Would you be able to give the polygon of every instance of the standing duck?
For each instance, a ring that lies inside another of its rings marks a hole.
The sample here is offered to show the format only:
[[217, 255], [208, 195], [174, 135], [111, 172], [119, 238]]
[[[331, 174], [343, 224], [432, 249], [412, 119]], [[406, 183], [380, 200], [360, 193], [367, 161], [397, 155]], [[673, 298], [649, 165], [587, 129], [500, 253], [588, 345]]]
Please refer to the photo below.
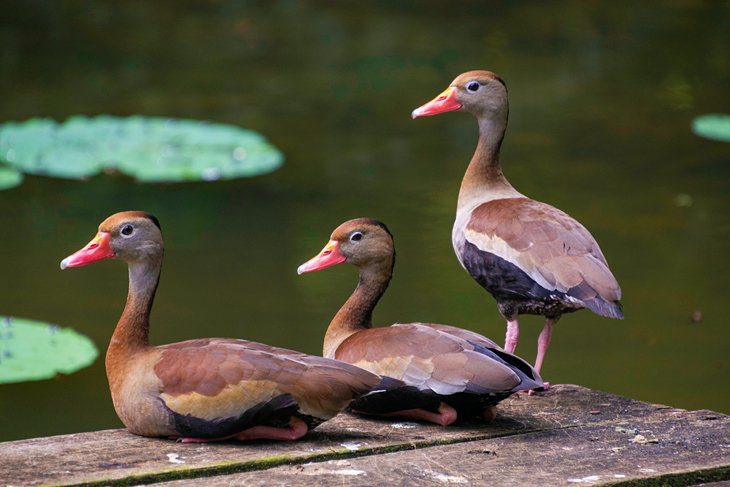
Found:
[[403, 381], [406, 385], [371, 394], [353, 402], [352, 409], [361, 413], [402, 417], [427, 421], [446, 426], [461, 417], [478, 416], [490, 421], [494, 416], [496, 403], [520, 390], [542, 387], [542, 380], [535, 370], [523, 360], [502, 350], [492, 341], [476, 333], [447, 325], [420, 323], [396, 324], [388, 327], [372, 328], [372, 312], [391, 280], [395, 257], [393, 238], [384, 224], [375, 220], [362, 218], [345, 222], [334, 230], [328, 243], [319, 254], [298, 268], [299, 274], [318, 270], [345, 262], [355, 265], [360, 269], [359, 281], [355, 290], [330, 323], [324, 338], [323, 356], [350, 363], [387, 378]]
[[504, 350], [514, 352], [519, 336], [518, 314], [535, 314], [545, 316], [547, 320], [539, 336], [535, 370], [541, 370], [554, 325], [563, 314], [587, 308], [600, 316], [623, 319], [620, 289], [596, 241], [584, 226], [559, 209], [526, 197], [517, 191], [503, 175], [499, 159], [499, 151], [506, 130], [508, 115], [507, 87], [500, 77], [490, 71], [470, 71], [458, 76], [445, 91], [431, 101], [413, 111], [412, 118], [452, 111], [467, 111], [477, 118], [479, 126], [479, 142], [461, 184], [452, 240], [457, 257], [467, 272], [496, 299], [499, 310], [508, 322]]
[[138, 435], [175, 437], [184, 442], [202, 442], [230, 439], [247, 440], [260, 439], [295, 440], [320, 423], [332, 417], [350, 404], [351, 400], [370, 390], [380, 382], [380, 377], [348, 364], [245, 340], [212, 338], [198, 339], [159, 346], [150, 346], [148, 339], [150, 313], [160, 274], [163, 255], [163, 241], [158, 220], [148, 213], [132, 211], [114, 214], [102, 222], [94, 239], [83, 248], [62, 261], [61, 268], [83, 266], [102, 259], [117, 258], [127, 262], [129, 270], [129, 290], [125, 308], [113, 334], [106, 356], [106, 369], [115, 411], [128, 430]]

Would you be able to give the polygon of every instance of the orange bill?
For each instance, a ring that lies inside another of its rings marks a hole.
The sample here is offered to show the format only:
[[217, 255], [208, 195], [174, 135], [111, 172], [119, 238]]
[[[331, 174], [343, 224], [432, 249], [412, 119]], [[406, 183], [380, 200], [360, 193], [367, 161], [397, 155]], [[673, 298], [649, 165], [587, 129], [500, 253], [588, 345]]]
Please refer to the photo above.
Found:
[[456, 99], [457, 89], [456, 87], [451, 86], [429, 102], [413, 110], [411, 115], [413, 119], [423, 116], [430, 116], [451, 111], [459, 110], [462, 106]]
[[99, 260], [116, 256], [110, 246], [110, 235], [106, 232], [98, 232], [96, 235], [85, 247], [62, 260], [60, 265], [61, 269], [65, 269], [69, 267], [74, 267], [83, 266]]
[[338, 241], [330, 240], [318, 255], [298, 267], [297, 272], [299, 274], [320, 270], [344, 262], [347, 258], [341, 253]]

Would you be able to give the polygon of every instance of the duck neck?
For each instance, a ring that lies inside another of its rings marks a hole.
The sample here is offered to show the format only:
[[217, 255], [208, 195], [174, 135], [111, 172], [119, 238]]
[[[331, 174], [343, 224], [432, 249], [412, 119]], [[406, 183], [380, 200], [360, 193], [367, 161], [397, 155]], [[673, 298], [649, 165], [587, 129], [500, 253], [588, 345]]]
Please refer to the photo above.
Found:
[[136, 352], [146, 349], [149, 345], [149, 318], [160, 275], [162, 258], [158, 258], [129, 262], [129, 288], [125, 308], [112, 336], [106, 358], [107, 372], [126, 360]]
[[394, 258], [389, 262], [369, 265], [360, 269], [359, 281], [357, 287], [332, 320], [325, 335], [323, 351], [323, 356], [329, 358], [335, 358], [336, 350], [343, 341], [353, 334], [372, 327], [372, 312], [387, 288], [391, 279], [394, 262]]
[[471, 207], [476, 203], [507, 197], [520, 195], [507, 180], [503, 174], [499, 158], [500, 149], [507, 126], [506, 114], [503, 120], [484, 117], [478, 118], [479, 126], [479, 137], [478, 144], [461, 184], [458, 202], [458, 209]]

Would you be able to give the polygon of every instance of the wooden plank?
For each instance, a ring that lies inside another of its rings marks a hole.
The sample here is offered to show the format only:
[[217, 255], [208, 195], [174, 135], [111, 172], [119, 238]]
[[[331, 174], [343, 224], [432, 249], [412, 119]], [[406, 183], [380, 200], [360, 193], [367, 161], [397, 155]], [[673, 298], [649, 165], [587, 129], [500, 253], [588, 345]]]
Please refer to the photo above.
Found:
[[[137, 437], [120, 429], [0, 443], [0, 485], [72, 484], [133, 484], [220, 475], [257, 470], [268, 470], [265, 477], [282, 465], [342, 459], [350, 457], [376, 455], [380, 458], [386, 453], [412, 450], [427, 451], [449, 445], [510, 438], [517, 443], [536, 437], [538, 433], [559, 432], [570, 434], [582, 427], [598, 426], [607, 427], [622, 422], [643, 421], [654, 417], [668, 419], [674, 414], [690, 414], [683, 411], [646, 403], [570, 385], [557, 385], [544, 395], [529, 397], [522, 395], [505, 402], [496, 421], [490, 424], [469, 423], [447, 428], [411, 423], [395, 423], [341, 415], [317, 429], [303, 441], [292, 443], [259, 442], [253, 443], [180, 444], [169, 440]], [[713, 413], [696, 413], [716, 416], [726, 438], [730, 436], [727, 417]]]
[[[646, 485], [691, 485], [730, 478], [730, 418], [707, 411], [687, 411], [665, 410], [643, 417], [626, 417], [570, 428], [533, 432], [517, 435], [356, 458], [332, 460], [276, 467], [263, 472], [249, 472], [206, 479], [206, 486], [234, 485], [261, 486], [291, 485], [293, 478], [299, 483], [321, 486], [389, 485], [441, 486], [449, 484], [514, 486], [603, 485], [609, 484]], [[199, 479], [163, 483], [170, 487], [187, 487], [200, 483]]]

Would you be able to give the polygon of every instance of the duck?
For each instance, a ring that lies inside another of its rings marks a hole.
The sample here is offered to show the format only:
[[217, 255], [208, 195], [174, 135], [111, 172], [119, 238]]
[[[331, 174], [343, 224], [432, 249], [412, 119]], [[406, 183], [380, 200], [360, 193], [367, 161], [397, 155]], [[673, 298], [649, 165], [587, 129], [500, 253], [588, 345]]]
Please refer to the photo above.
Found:
[[393, 386], [355, 400], [350, 408], [354, 413], [412, 419], [447, 426], [461, 419], [480, 418], [490, 422], [496, 415], [495, 405], [519, 390], [542, 388], [542, 378], [526, 361], [503, 350], [491, 340], [472, 331], [445, 324], [423, 323], [399, 323], [383, 327], [372, 327], [372, 312], [389, 285], [395, 262], [394, 238], [384, 223], [370, 218], [359, 218], [344, 222], [333, 231], [328, 242], [319, 254], [297, 268], [298, 274], [316, 271], [342, 263], [349, 263], [359, 268], [359, 280], [356, 288], [331, 321], [324, 336], [323, 356], [353, 364], [389, 380], [401, 381], [402, 385]]
[[477, 147], [461, 183], [452, 233], [452, 244], [460, 264], [472, 278], [494, 297], [500, 312], [507, 322], [504, 350], [510, 353], [515, 351], [520, 333], [518, 316], [522, 314], [540, 315], [547, 319], [538, 337], [538, 349], [534, 366], [537, 371], [541, 371], [554, 327], [562, 315], [586, 308], [603, 317], [622, 319], [621, 289], [594, 237], [582, 224], [564, 212], [548, 204], [534, 200], [517, 191], [503, 174], [500, 159], [500, 150], [507, 126], [509, 108], [507, 84], [495, 73], [483, 69], [462, 73], [437, 97], [412, 111], [412, 119], [454, 111], [469, 112], [477, 118], [479, 130]]
[[61, 269], [84, 266], [105, 259], [118, 259], [127, 263], [129, 274], [129, 289], [125, 307], [113, 333], [106, 355], [105, 366], [114, 408], [121, 421], [130, 432], [141, 436], [173, 438], [185, 443], [193, 443], [228, 440], [297, 440], [313, 428], [344, 410], [352, 400], [372, 390], [382, 380], [378, 376], [346, 363], [241, 339], [203, 338], [156, 346], [149, 344], [150, 315], [160, 276], [164, 250], [160, 222], [155, 216], [142, 211], [127, 211], [111, 215], [100, 224], [96, 236], [83, 248], [62, 260]]

